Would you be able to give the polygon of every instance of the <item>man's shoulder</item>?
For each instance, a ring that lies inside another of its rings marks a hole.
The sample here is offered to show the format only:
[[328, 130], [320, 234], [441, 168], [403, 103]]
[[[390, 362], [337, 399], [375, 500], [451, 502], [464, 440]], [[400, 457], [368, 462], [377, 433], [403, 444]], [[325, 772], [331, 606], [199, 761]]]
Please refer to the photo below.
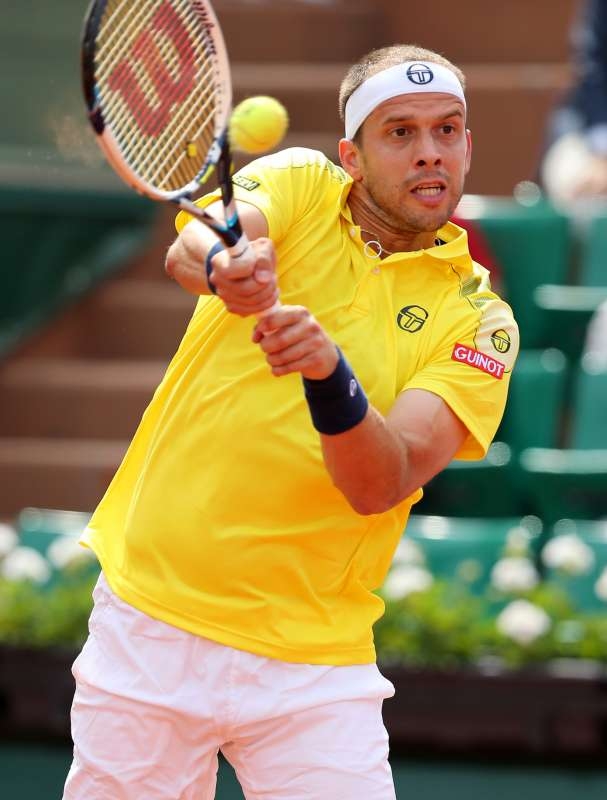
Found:
[[338, 166], [321, 151], [303, 147], [291, 147], [262, 157], [250, 163], [243, 171], [250, 171], [272, 169], [292, 170], [295, 175], [299, 171], [314, 171], [320, 175], [325, 174], [329, 178], [343, 185], [350, 180], [345, 170]]

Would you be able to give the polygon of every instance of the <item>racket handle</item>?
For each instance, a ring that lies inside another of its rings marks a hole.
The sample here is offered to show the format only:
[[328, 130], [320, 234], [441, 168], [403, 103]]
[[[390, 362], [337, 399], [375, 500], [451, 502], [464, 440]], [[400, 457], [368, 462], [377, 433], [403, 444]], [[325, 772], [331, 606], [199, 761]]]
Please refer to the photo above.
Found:
[[[232, 260], [236, 260], [241, 259], [245, 261], [248, 259], [254, 259], [254, 252], [251, 247], [248, 238], [244, 232], [243, 232], [234, 246], [225, 246]], [[258, 319], [262, 319], [280, 308], [281, 304], [279, 300], [277, 300], [271, 307], [260, 312], [256, 315]]]
[[245, 261], [254, 259], [254, 254], [247, 236], [246, 233], [242, 232], [236, 243], [232, 245], [228, 244], [225, 237], [223, 237], [226, 248], [232, 260], [236, 260], [241, 259]]

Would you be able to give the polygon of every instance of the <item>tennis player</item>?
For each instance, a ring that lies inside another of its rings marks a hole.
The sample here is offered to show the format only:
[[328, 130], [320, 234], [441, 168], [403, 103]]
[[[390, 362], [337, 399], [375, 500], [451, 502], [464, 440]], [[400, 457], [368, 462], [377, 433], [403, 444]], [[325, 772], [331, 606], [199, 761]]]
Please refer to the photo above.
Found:
[[[239, 211], [257, 254], [253, 264], [231, 262], [205, 226], [180, 212], [177, 239], [168, 252], [167, 272], [185, 288], [202, 296], [181, 344], [147, 410], [123, 462], [85, 533], [84, 543], [95, 551], [102, 565], [87, 643], [74, 665], [76, 688], [72, 715], [74, 759], [63, 796], [70, 800], [212, 800], [220, 750], [234, 767], [247, 800], [388, 800], [395, 798], [381, 703], [395, 691], [376, 666], [372, 627], [384, 608], [378, 595], [413, 504], [421, 498], [423, 485], [453, 459], [482, 459], [500, 421], [519, 341], [511, 309], [491, 291], [487, 270], [471, 260], [464, 231], [448, 221], [461, 196], [471, 155], [462, 72], [443, 57], [418, 47], [396, 46], [373, 52], [351, 68], [341, 86], [340, 105], [345, 123], [338, 167], [320, 153], [296, 147], [252, 162], [235, 179]], [[281, 307], [264, 317], [280, 292]], [[216, 194], [199, 201], [212, 209]]]

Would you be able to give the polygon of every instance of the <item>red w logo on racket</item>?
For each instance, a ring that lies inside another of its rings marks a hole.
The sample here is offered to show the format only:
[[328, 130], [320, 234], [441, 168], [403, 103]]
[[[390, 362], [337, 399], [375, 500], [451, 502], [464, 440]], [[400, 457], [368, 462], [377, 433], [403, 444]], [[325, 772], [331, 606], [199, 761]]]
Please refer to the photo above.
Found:
[[[152, 17], [149, 26], [141, 31], [134, 40], [129, 55], [117, 64], [111, 73], [108, 81], [110, 89], [120, 94], [141, 131], [151, 137], [160, 134], [170, 120], [173, 107], [185, 99], [194, 86], [196, 53], [189, 31], [169, 2], [163, 2]], [[167, 38], [174, 55], [167, 64]], [[166, 40], [160, 45], [159, 40], [162, 36]], [[143, 65], [145, 76], [140, 70]]]

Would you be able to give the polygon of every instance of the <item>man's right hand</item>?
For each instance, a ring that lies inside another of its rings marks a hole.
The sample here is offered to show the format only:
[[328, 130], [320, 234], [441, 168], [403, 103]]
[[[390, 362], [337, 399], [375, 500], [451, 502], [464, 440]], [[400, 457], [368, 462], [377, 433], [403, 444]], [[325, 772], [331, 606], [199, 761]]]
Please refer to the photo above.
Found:
[[[231, 260], [227, 251], [220, 251], [212, 259], [211, 279], [218, 295], [223, 301], [230, 312], [241, 316], [256, 315], [272, 307], [278, 298], [276, 271], [276, 256], [273, 242], [262, 234], [250, 240], [252, 259], [245, 256]], [[165, 272], [187, 291], [196, 295], [209, 294], [205, 264], [207, 254], [218, 239], [201, 221], [193, 220], [186, 225], [168, 251], [165, 264]]]
[[226, 249], [213, 256], [210, 278], [215, 287], [217, 296], [222, 299], [229, 312], [242, 316], [257, 315], [273, 306], [279, 297], [276, 273], [276, 255], [273, 242], [269, 238], [263, 237], [250, 242], [251, 258], [243, 257], [231, 259]]

